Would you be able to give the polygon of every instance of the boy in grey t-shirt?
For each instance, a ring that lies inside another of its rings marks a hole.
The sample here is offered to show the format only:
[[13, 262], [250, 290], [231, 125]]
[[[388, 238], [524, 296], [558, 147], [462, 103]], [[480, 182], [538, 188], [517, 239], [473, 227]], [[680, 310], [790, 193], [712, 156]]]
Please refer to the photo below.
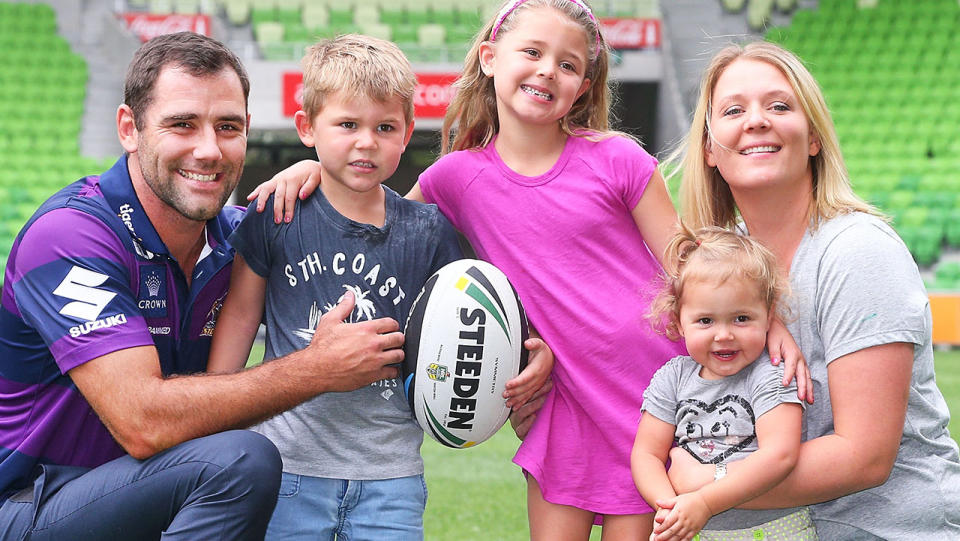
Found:
[[[656, 506], [655, 533], [680, 537], [698, 534], [701, 541], [755, 539], [759, 532], [766, 539], [810, 540], [818, 538], [808, 511], [804, 508], [746, 511], [732, 508], [775, 486], [792, 471], [799, 452], [803, 408], [794, 386], [782, 386], [783, 366], [772, 366], [765, 351], [766, 337], [784, 286], [773, 255], [756, 241], [719, 228], [704, 228], [694, 233], [685, 229], [667, 246], [667, 284], [652, 307], [655, 322], [665, 317], [667, 335], [684, 337], [690, 356], [675, 357], [655, 373], [643, 396], [642, 414], [632, 455], [632, 469], [637, 487], [648, 502]], [[692, 492], [677, 495], [667, 476], [665, 464], [674, 441], [701, 463], [716, 465], [715, 482]], [[726, 477], [726, 463], [742, 460], [742, 467]]]
[[[299, 204], [291, 221], [277, 226], [269, 216], [250, 210], [230, 240], [237, 252], [231, 289], [217, 322], [208, 370], [229, 371], [241, 369], [263, 314], [267, 330], [265, 361], [306, 347], [320, 318], [348, 291], [356, 300], [351, 322], [390, 317], [402, 323], [425, 280], [442, 265], [461, 257], [456, 233], [435, 206], [408, 201], [380, 184], [393, 174], [413, 131], [413, 96], [417, 82], [410, 64], [394, 44], [365, 36], [347, 35], [311, 46], [305, 55], [303, 109], [294, 116], [299, 136], [307, 146], [315, 146], [322, 167], [320, 192]], [[279, 501], [267, 531], [267, 538], [422, 539], [426, 494], [420, 450], [422, 435], [403, 396], [398, 379], [388, 379], [351, 392], [322, 394], [253, 428], [275, 442], [284, 461]]]

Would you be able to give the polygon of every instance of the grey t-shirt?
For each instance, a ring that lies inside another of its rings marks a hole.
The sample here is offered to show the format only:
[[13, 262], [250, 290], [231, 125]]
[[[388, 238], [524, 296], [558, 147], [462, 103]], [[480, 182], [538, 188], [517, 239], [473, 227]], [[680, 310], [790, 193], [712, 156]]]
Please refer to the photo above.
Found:
[[960, 463], [957, 446], [946, 431], [950, 412], [935, 382], [931, 339], [932, 322], [928, 298], [915, 264], [906, 247], [891, 228], [878, 219], [859, 212], [834, 218], [807, 232], [796, 252], [791, 268], [792, 306], [796, 319], [787, 326], [806, 357], [814, 381], [815, 403], [805, 411], [805, 441], [834, 432], [827, 373], [829, 363], [847, 354], [878, 345], [899, 342], [914, 343], [914, 359], [906, 418], [897, 459], [888, 480], [881, 486], [810, 507], [821, 539], [838, 540], [890, 539], [900, 540], [960, 539]]
[[[643, 395], [642, 411], [646, 411], [658, 419], [676, 426], [675, 436], [679, 445], [702, 463], [729, 462], [742, 459], [758, 449], [755, 426], [756, 420], [776, 406], [786, 403], [802, 404], [798, 397], [795, 381], [786, 387], [782, 385], [783, 365], [773, 366], [765, 352], [761, 357], [736, 374], [717, 380], [704, 379], [699, 376], [700, 366], [690, 356], [679, 356], [672, 359], [656, 372]], [[797, 508], [787, 509], [755, 510], [730, 509], [711, 518], [703, 529], [711, 530], [728, 530], [752, 527], [795, 512]]]
[[[347, 289], [354, 292], [357, 302], [349, 322], [391, 316], [403, 327], [412, 303], [428, 276], [445, 264], [462, 257], [455, 231], [435, 206], [405, 200], [385, 186], [386, 221], [382, 228], [349, 220], [336, 211], [319, 190], [297, 206], [291, 223], [274, 225], [271, 212], [257, 213], [251, 208], [229, 240], [253, 271], [267, 280], [265, 325], [267, 329], [265, 357], [268, 361], [308, 346], [321, 315], [332, 308]], [[424, 472], [419, 450], [424, 434], [413, 419], [398, 380], [390, 378], [351, 392], [322, 394], [253, 428], [275, 442], [282, 456], [284, 471], [317, 477], [358, 480], [395, 478]]]

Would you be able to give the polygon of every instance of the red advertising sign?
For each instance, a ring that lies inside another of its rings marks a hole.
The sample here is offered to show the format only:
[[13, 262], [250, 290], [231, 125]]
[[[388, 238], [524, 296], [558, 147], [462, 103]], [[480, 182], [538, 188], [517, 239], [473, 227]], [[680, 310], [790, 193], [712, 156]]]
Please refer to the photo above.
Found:
[[303, 76], [302, 72], [286, 72], [282, 74], [282, 99], [283, 115], [286, 117], [293, 117], [297, 111], [302, 108], [303, 100], [303, 86], [302, 82]]
[[[455, 92], [452, 84], [460, 75], [455, 73], [417, 73], [418, 85], [414, 95], [415, 118], [442, 118]], [[282, 76], [283, 116], [291, 117], [302, 108], [303, 89], [301, 72], [285, 72]]]
[[414, 95], [415, 114], [417, 118], [442, 118], [445, 114], [448, 106], [452, 100], [456, 91], [453, 84], [458, 77], [458, 73], [432, 73], [428, 74], [417, 74], [418, 85]]
[[206, 15], [190, 15], [174, 14], [162, 15], [143, 13], [123, 13], [118, 16], [126, 23], [127, 28], [143, 42], [160, 35], [183, 31], [190, 31], [209, 36], [211, 25], [210, 17]]
[[627, 18], [600, 18], [603, 34], [609, 46], [614, 49], [632, 49], [659, 48], [661, 44], [661, 20], [657, 19]]

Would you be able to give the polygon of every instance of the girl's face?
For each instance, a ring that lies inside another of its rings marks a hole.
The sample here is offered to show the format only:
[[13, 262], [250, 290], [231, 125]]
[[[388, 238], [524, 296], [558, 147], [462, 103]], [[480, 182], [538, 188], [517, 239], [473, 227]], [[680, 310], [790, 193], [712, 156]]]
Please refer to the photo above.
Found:
[[770, 324], [769, 308], [762, 300], [758, 287], [747, 279], [733, 276], [721, 283], [710, 280], [695, 280], [684, 285], [683, 296], [680, 303], [679, 328], [691, 356], [702, 367], [700, 375], [705, 379], [718, 379], [735, 374], [753, 362], [763, 353]]
[[571, 108], [576, 101], [589, 87], [590, 81], [584, 77], [589, 64], [587, 35], [583, 28], [564, 14], [550, 7], [525, 8], [514, 15], [513, 30], [498, 34], [496, 42], [484, 42], [480, 48], [480, 61], [484, 74], [493, 78], [501, 128], [514, 121], [526, 124], [555, 125]]
[[712, 136], [706, 143], [706, 160], [709, 166], [717, 167], [733, 192], [761, 188], [794, 186], [801, 181], [812, 187], [812, 170], [809, 158], [820, 152], [820, 145], [810, 128], [808, 120], [791, 86], [782, 72], [770, 63], [741, 57], [727, 66], [718, 79], [711, 97], [710, 125]]

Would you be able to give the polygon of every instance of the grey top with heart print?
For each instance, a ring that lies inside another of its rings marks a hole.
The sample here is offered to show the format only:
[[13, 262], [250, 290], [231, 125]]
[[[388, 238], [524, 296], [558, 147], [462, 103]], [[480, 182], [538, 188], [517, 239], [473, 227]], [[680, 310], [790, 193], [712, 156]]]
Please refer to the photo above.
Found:
[[[672, 359], [656, 372], [643, 395], [642, 410], [665, 422], [676, 425], [676, 442], [702, 463], [728, 462], [741, 459], [757, 449], [755, 420], [778, 405], [785, 403], [800, 403], [794, 381], [788, 386], [782, 386], [783, 366], [773, 366], [765, 353], [755, 361], [736, 374], [717, 380], [704, 379], [699, 376], [700, 366], [690, 356], [679, 356]], [[749, 511], [733, 509], [713, 516], [704, 529], [725, 530], [748, 528], [790, 514], [800, 508]]]

